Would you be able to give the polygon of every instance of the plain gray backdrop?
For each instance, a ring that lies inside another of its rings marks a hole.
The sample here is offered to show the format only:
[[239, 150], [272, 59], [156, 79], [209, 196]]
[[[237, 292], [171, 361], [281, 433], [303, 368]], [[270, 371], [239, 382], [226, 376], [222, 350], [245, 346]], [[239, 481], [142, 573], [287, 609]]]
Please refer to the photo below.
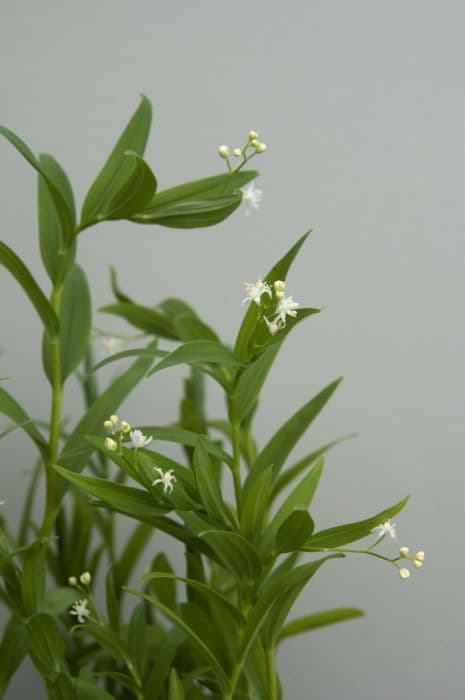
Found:
[[[0, 121], [20, 134], [35, 152], [52, 152], [69, 172], [79, 203], [143, 92], [154, 102], [154, 124], [146, 155], [162, 188], [224, 168], [216, 154], [218, 144], [239, 145], [249, 129], [257, 129], [269, 149], [257, 162], [264, 196], [261, 211], [246, 218], [243, 210], [213, 230], [179, 231], [121, 223], [104, 224], [81, 234], [79, 257], [91, 280], [94, 309], [111, 301], [107, 266], [117, 266], [123, 288], [141, 303], [152, 304], [169, 294], [185, 298], [231, 343], [242, 316], [243, 282], [261, 275], [308, 227], [315, 227], [289, 278], [288, 289], [303, 305], [325, 305], [325, 312], [302, 325], [287, 342], [267, 384], [256, 425], [261, 443], [298, 407], [338, 374], [346, 378], [322, 416], [296, 451], [297, 456], [331, 438], [357, 430], [359, 436], [331, 453], [313, 513], [320, 528], [369, 515], [410, 493], [412, 502], [397, 519], [398, 543], [381, 545], [388, 555], [400, 544], [427, 551], [424, 568], [402, 583], [393, 567], [359, 556], [329, 564], [311, 583], [293, 613], [300, 614], [335, 606], [362, 606], [368, 617], [286, 642], [278, 659], [286, 697], [298, 700], [363, 700], [460, 698], [464, 690], [464, 328], [465, 182], [464, 5], [462, 1], [392, 0], [310, 0], [306, 2], [136, 1], [1, 0], [0, 7]], [[10, 377], [8, 388], [34, 417], [47, 417], [49, 391], [41, 375], [39, 324], [27, 300], [7, 273], [0, 270], [1, 375]], [[5, 141], [0, 144], [0, 236], [19, 253], [48, 290], [38, 254], [34, 172]], [[182, 371], [173, 370], [143, 383], [121, 411], [132, 423], [164, 423], [175, 419]], [[6, 515], [14, 522], [21, 507], [33, 452], [16, 432], [1, 442], [1, 490]], [[35, 672], [26, 664], [6, 695], [9, 700], [43, 697]], [[95, 326], [124, 333], [129, 327], [96, 312]], [[72, 387], [65, 408], [73, 420], [80, 414], [80, 396]], [[224, 407], [215, 392], [210, 393], [211, 412], [220, 417]]]

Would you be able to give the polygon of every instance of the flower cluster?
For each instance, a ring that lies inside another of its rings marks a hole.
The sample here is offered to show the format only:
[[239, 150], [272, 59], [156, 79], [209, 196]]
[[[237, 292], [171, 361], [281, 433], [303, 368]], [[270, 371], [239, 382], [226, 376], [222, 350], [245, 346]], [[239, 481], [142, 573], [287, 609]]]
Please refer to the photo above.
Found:
[[105, 428], [113, 437], [107, 436], [105, 439], [105, 445], [108, 450], [112, 451], [116, 451], [121, 448], [123, 438], [128, 432], [133, 447], [136, 449], [145, 447], [150, 444], [153, 438], [151, 436], [147, 437], [138, 429], [131, 429], [131, 425], [125, 420], [120, 421], [117, 415], [111, 415], [104, 423]]
[[[242, 157], [244, 162], [250, 159], [253, 155], [265, 152], [267, 148], [266, 144], [259, 140], [259, 134], [255, 131], [251, 130], [248, 134], [248, 138], [244, 147], [242, 148], [237, 147], [232, 150], [232, 154], [235, 157]], [[228, 162], [228, 166], [230, 167], [229, 160], [231, 152], [227, 145], [221, 145], [218, 150], [219, 156]]]
[[[400, 559], [405, 559], [411, 561], [413, 565], [416, 569], [420, 569], [422, 566], [425, 558], [425, 554], [423, 550], [418, 551], [413, 555], [410, 554], [408, 547], [402, 546], [399, 551]], [[399, 570], [399, 574], [402, 579], [407, 579], [410, 575], [410, 570], [402, 566]]]
[[[397, 564], [398, 561], [403, 559], [411, 561], [413, 565], [416, 569], [420, 569], [424, 563], [425, 554], [422, 550], [413, 555], [411, 555], [408, 547], [402, 546], [399, 551], [399, 557], [389, 560], [395, 565], [398, 570], [399, 575], [402, 580], [407, 580], [410, 576], [410, 571], [406, 567], [402, 567]], [[380, 543], [384, 537], [388, 536], [394, 540], [396, 539], [396, 525], [389, 520], [387, 520], [373, 528], [372, 532], [376, 533], [378, 536], [377, 540], [373, 546], [368, 551], [372, 550], [374, 546]]]
[[[269, 313], [272, 317], [263, 316], [264, 320], [271, 335], [274, 336], [280, 330], [285, 327], [287, 317], [296, 317], [299, 303], [295, 301], [292, 295], [285, 297], [285, 282], [281, 280], [276, 280], [272, 287], [266, 282], [260, 279], [255, 283], [245, 283], [246, 296], [242, 303], [253, 302], [260, 306], [264, 306], [264, 313]], [[262, 301], [263, 295], [267, 295], [269, 300]]]
[[[75, 601], [71, 607], [70, 611], [70, 615], [75, 616], [78, 624], [84, 624], [90, 615], [90, 611], [88, 608], [88, 597]], [[88, 591], [92, 578], [90, 572], [86, 571], [79, 576], [79, 580], [76, 576], [70, 576], [68, 579], [68, 584], [81, 590], [85, 595]]]
[[90, 572], [87, 571], [82, 573], [79, 577], [79, 582], [76, 576], [69, 576], [68, 581], [69, 585], [76, 587], [78, 587], [80, 582], [81, 584], [85, 586], [89, 586], [91, 582], [92, 578]]

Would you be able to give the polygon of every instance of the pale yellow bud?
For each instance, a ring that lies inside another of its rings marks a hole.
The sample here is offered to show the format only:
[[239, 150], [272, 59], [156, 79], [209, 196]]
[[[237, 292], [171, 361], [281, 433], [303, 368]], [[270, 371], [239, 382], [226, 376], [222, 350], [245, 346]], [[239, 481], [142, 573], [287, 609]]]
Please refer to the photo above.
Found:
[[267, 147], [265, 143], [259, 143], [256, 147], [257, 154], [258, 153], [262, 153], [266, 151]]
[[409, 553], [409, 548], [407, 547], [401, 547], [399, 551], [400, 552], [400, 556], [404, 558], [408, 557]]
[[285, 282], [281, 280], [278, 280], [274, 282], [273, 286], [275, 294], [275, 297], [279, 300], [284, 299]]
[[418, 551], [415, 555], [415, 557], [414, 558], [419, 561], [422, 562], [424, 561], [425, 555], [424, 551]]
[[120, 426], [120, 430], [122, 433], [126, 433], [130, 431], [131, 427], [129, 423], [125, 421], [122, 421]]
[[118, 417], [115, 415], [111, 415], [109, 419], [114, 426], [118, 421]]
[[104, 425], [105, 429], [109, 431], [113, 431], [114, 426], [111, 420], [106, 420], [104, 423]]
[[85, 572], [80, 575], [80, 579], [81, 583], [85, 585], [89, 585], [91, 582], [91, 575], [89, 572]]
[[420, 569], [421, 568], [423, 564], [422, 561], [418, 560], [419, 559], [414, 559], [413, 562], [414, 567], [418, 569]]
[[410, 574], [410, 571], [406, 568], [400, 568], [399, 571], [400, 578], [404, 580], [409, 578]]
[[221, 145], [218, 150], [219, 156], [225, 159], [227, 159], [228, 158], [230, 153], [229, 151], [229, 147], [226, 145]]
[[77, 579], [75, 576], [71, 576], [68, 578], [68, 582], [70, 586], [77, 586]]
[[108, 437], [106, 438], [105, 439], [105, 446], [108, 450], [112, 451], [116, 451], [118, 446], [116, 441], [109, 437]]
[[256, 131], [250, 130], [248, 136], [249, 141], [252, 141], [258, 139], [259, 135]]
[[234, 156], [236, 157], [240, 157], [242, 154], [242, 150], [239, 148], [234, 148], [233, 153]]
[[258, 139], [255, 138], [250, 141], [250, 145], [256, 148], [259, 146], [259, 142]]

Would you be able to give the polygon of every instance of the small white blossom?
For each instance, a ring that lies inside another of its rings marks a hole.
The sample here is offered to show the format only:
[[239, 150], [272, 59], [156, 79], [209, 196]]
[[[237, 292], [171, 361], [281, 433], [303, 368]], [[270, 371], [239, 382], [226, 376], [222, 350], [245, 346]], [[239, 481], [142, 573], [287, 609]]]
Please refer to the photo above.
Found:
[[405, 547], [401, 547], [399, 551], [401, 557], [406, 558], [408, 557], [409, 553], [409, 548], [404, 546]]
[[143, 448], [150, 444], [153, 438], [150, 436], [148, 437], [143, 434], [141, 430], [135, 429], [130, 432], [130, 438], [135, 449], [136, 448]]
[[102, 345], [104, 350], [107, 355], [111, 355], [119, 352], [123, 349], [123, 345], [121, 340], [117, 338], [113, 337], [109, 337], [102, 341]]
[[85, 624], [86, 618], [90, 616], [90, 612], [87, 606], [87, 599], [82, 599], [84, 600], [79, 600], [74, 603], [71, 608], [70, 613], [71, 615], [76, 616], [78, 624]]
[[173, 470], [169, 470], [165, 472], [159, 467], [154, 467], [154, 469], [161, 477], [152, 482], [152, 487], [160, 483], [163, 485], [163, 490], [166, 495], [166, 493], [170, 494], [173, 490], [173, 482], [177, 480], [173, 473]]
[[294, 301], [293, 296], [282, 298], [279, 302], [277, 312], [278, 310], [278, 316], [284, 323], [286, 320], [286, 316], [296, 317], [297, 313], [297, 308], [299, 307], [299, 303]]
[[254, 182], [249, 182], [245, 187], [241, 188], [242, 196], [243, 201], [246, 203], [246, 209], [245, 213], [247, 217], [250, 214], [252, 210], [258, 210], [260, 206], [262, 199], [263, 192], [260, 188], [255, 188]]
[[410, 571], [406, 568], [400, 568], [399, 571], [400, 578], [404, 580], [409, 578], [410, 576]]
[[222, 158], [227, 159], [229, 156], [229, 147], [226, 145], [221, 145], [218, 150], [218, 153]]
[[4, 500], [0, 500], [0, 506], [3, 505], [4, 505], [5, 501]]
[[90, 572], [85, 572], [80, 575], [80, 582], [85, 585], [89, 585], [91, 582], [91, 576]]
[[279, 318], [273, 319], [275, 320], [270, 321], [265, 317], [265, 321], [269, 331], [272, 336], [276, 335], [278, 331], [282, 329], [285, 325], [285, 323]]
[[423, 562], [417, 559], [414, 559], [413, 562], [413, 564], [416, 569], [420, 569], [422, 567], [423, 563]]
[[261, 302], [261, 296], [264, 294], [268, 294], [269, 297], [271, 297], [271, 289], [269, 285], [265, 282], [260, 279], [255, 283], [244, 283], [247, 295], [247, 297], [243, 300], [242, 304], [253, 300], [259, 306]]
[[420, 562], [424, 562], [425, 555], [424, 551], [419, 551], [415, 554], [414, 559]]
[[116, 451], [118, 447], [118, 445], [116, 441], [109, 437], [105, 437], [105, 446], [108, 450], [112, 451]]
[[372, 531], [378, 533], [378, 539], [387, 535], [389, 535], [392, 539], [396, 540], [395, 524], [390, 522], [390, 520], [388, 520], [382, 523], [375, 527]]

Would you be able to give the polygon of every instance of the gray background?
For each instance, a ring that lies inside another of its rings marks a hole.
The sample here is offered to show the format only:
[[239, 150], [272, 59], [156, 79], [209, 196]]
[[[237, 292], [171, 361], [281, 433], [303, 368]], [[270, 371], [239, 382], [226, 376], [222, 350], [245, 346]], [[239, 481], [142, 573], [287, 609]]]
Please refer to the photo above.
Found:
[[[328, 439], [356, 430], [360, 435], [331, 454], [313, 513], [320, 528], [368, 515], [410, 493], [413, 499], [405, 512], [396, 518], [400, 545], [426, 549], [426, 566], [403, 583], [389, 566], [360, 556], [331, 564], [317, 576], [297, 606], [297, 614], [339, 605], [364, 606], [368, 618], [287, 642], [279, 658], [286, 698], [324, 700], [374, 700], [463, 696], [464, 620], [463, 476], [464, 284], [464, 22], [463, 2], [393, 1], [224, 2], [2, 1], [0, 5], [0, 120], [23, 136], [35, 152], [50, 151], [63, 163], [74, 184], [79, 202], [143, 92], [154, 101], [155, 119], [147, 156], [163, 187], [223, 169], [215, 150], [220, 143], [239, 144], [250, 127], [259, 130], [269, 149], [259, 162], [264, 199], [260, 213], [246, 218], [242, 210], [216, 229], [180, 232], [115, 222], [83, 233], [78, 257], [90, 275], [95, 308], [110, 300], [108, 264], [118, 267], [123, 287], [140, 302], [150, 304], [170, 294], [185, 297], [231, 342], [242, 315], [243, 280], [254, 280], [311, 225], [316, 230], [293, 269], [288, 288], [303, 305], [326, 305], [326, 312], [300, 327], [290, 338], [269, 380], [256, 425], [261, 442], [300, 405], [340, 373], [346, 379], [296, 456]], [[2, 272], [0, 374], [12, 377], [7, 386], [35, 417], [48, 412], [47, 386], [41, 377], [38, 321], [16, 284]], [[38, 257], [34, 173], [5, 142], [0, 145], [1, 237], [26, 259], [39, 280], [47, 285]], [[173, 370], [144, 383], [122, 411], [132, 423], [167, 422], [175, 418], [181, 372]], [[32, 451], [19, 434], [2, 441], [1, 494], [7, 516], [14, 521], [21, 506]], [[28, 670], [12, 684], [8, 700], [25, 697], [40, 682]], [[77, 417], [81, 399], [71, 385], [66, 411]], [[127, 330], [115, 321], [96, 314], [96, 325], [110, 330]], [[224, 409], [217, 394], [210, 392], [211, 410], [219, 416]]]

